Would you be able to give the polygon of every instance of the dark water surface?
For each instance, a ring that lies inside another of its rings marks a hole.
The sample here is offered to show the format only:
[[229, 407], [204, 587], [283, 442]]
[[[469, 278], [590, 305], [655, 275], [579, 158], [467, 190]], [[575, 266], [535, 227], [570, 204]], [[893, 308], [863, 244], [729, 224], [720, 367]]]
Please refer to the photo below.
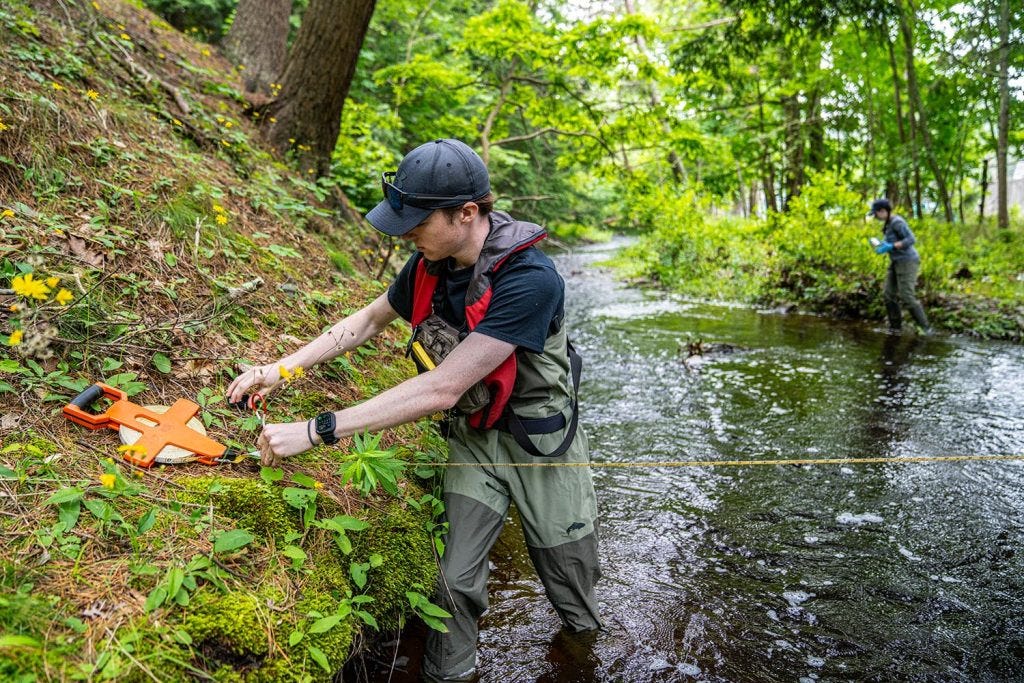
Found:
[[[491, 608], [482, 621], [479, 661], [482, 681], [827, 681], [833, 680], [1024, 681], [1024, 462], [616, 468], [594, 468], [601, 515], [602, 580], [598, 588], [608, 629], [587, 638], [560, 634], [559, 623], [527, 558], [519, 527], [510, 521], [492, 557]], [[585, 359], [582, 423], [590, 436], [594, 463], [1024, 453], [1024, 347], [952, 337], [891, 336], [867, 325], [683, 300], [623, 285], [594, 265], [612, 246], [556, 258], [566, 282], [571, 331]], [[683, 362], [689, 341], [736, 347]]]

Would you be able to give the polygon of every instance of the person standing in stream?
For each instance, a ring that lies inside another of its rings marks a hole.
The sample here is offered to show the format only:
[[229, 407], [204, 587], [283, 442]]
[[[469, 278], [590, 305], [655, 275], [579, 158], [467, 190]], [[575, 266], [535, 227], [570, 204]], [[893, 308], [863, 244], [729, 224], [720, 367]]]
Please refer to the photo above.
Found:
[[930, 324], [922, 306], [915, 296], [915, 291], [920, 264], [920, 257], [914, 246], [916, 240], [905, 219], [892, 212], [892, 206], [888, 199], [883, 198], [873, 201], [869, 215], [883, 222], [883, 229], [884, 240], [875, 247], [876, 254], [889, 254], [890, 261], [883, 291], [883, 297], [887, 313], [889, 327], [893, 332], [902, 330], [902, 319], [901, 304], [905, 306], [923, 333], [927, 334], [931, 332]]
[[[236, 403], [250, 387], [271, 387], [279, 378], [278, 366], [306, 368], [360, 346], [399, 316], [412, 324], [419, 374], [355, 406], [300, 422], [266, 425], [258, 441], [264, 465], [365, 430], [380, 430], [444, 411], [450, 462], [464, 466], [448, 468], [443, 485], [448, 530], [436, 601], [452, 613], [448, 633], [430, 632], [422, 671], [428, 680], [466, 681], [475, 677], [478, 621], [487, 608], [488, 555], [502, 528], [511, 502], [516, 503], [533, 564], [566, 631], [576, 633], [602, 627], [594, 586], [601, 574], [598, 559], [597, 505], [589, 466], [589, 443], [578, 422], [579, 357], [569, 343], [564, 318], [564, 283], [549, 258], [534, 246], [547, 235], [542, 228], [494, 210], [488, 172], [481, 158], [467, 145], [455, 139], [438, 139], [419, 146], [403, 158], [396, 172], [382, 174], [383, 199], [366, 218], [380, 232], [411, 241], [417, 248], [387, 292], [290, 356], [241, 373], [228, 388], [229, 399]], [[576, 464], [563, 467], [513, 467], [540, 462]], [[424, 348], [434, 356], [422, 359]]]

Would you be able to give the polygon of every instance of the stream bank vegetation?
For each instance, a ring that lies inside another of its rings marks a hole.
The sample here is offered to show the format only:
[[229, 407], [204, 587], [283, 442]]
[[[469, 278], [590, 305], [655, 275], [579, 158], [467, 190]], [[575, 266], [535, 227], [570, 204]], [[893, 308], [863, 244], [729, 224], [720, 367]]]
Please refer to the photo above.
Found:
[[[211, 468], [197, 464], [134, 468], [122, 459], [115, 432], [85, 430], [62, 417], [61, 406], [96, 380], [117, 387], [138, 403], [169, 405], [184, 397], [200, 404], [199, 418], [213, 438], [248, 451], [261, 427], [257, 415], [227, 406], [223, 391], [241, 361], [264, 362], [280, 357], [384, 290], [379, 275], [396, 252], [356, 218], [333, 180], [314, 178], [266, 151], [240, 93], [238, 69], [148, 11], [125, 3], [12, 3], [0, 7], [0, 228], [1, 343], [0, 380], [0, 680], [145, 680], [329, 681], [367, 637], [394, 632], [411, 618], [443, 630], [446, 613], [431, 603], [443, 527], [430, 463], [445, 459], [444, 445], [427, 422], [316, 449], [277, 468], [261, 468], [255, 459]], [[397, 326], [374, 342], [293, 378], [268, 397], [267, 420], [288, 422], [360, 400], [413, 374]]]
[[[747, 302], [761, 307], [811, 312], [846, 318], [885, 320], [881, 291], [889, 258], [876, 255], [866, 240], [880, 236], [880, 222], [865, 218], [865, 205], [859, 196], [829, 174], [814, 175], [785, 213], [774, 213], [763, 219], [723, 216], [692, 192], [651, 198], [650, 202], [634, 206], [635, 220], [655, 227], [611, 261], [628, 277], [656, 284], [688, 296]], [[986, 338], [1024, 341], [1024, 223], [1000, 230], [992, 220], [972, 227], [925, 218], [911, 221], [921, 259], [918, 294], [936, 327]]]

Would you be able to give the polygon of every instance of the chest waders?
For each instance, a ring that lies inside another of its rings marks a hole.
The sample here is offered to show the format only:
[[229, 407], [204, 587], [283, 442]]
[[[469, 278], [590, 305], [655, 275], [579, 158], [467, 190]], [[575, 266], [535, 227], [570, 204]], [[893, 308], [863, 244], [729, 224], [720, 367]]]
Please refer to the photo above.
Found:
[[[491, 400], [471, 414], [458, 414], [451, 419], [448, 432], [449, 462], [473, 465], [446, 469], [444, 497], [449, 528], [437, 592], [438, 602], [455, 616], [445, 622], [449, 633], [429, 632], [423, 670], [426, 677], [438, 680], [467, 680], [475, 670], [478, 621], [487, 608], [488, 555], [514, 502], [519, 512], [529, 552], [549, 599], [567, 630], [577, 632], [601, 627], [594, 585], [600, 577], [597, 549], [597, 505], [589, 467], [503, 467], [508, 463], [590, 462], [587, 435], [578, 428], [577, 388], [581, 363], [569, 344], [565, 325], [560, 325], [548, 335], [541, 354], [518, 350], [482, 381]], [[469, 283], [465, 306], [467, 328], [471, 331], [483, 318], [491, 301], [491, 279], [513, 256], [547, 236], [538, 225], [515, 221], [502, 211], [490, 213], [491, 229]], [[420, 258], [414, 283], [412, 324], [416, 327], [435, 314], [436, 293], [444, 273]]]

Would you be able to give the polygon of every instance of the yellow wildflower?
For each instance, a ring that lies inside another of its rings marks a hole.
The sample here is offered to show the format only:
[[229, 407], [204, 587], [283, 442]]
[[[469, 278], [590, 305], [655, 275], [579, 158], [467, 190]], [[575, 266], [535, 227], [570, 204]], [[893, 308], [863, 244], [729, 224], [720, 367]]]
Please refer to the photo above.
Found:
[[294, 369], [293, 374], [295, 378], [299, 378], [304, 376], [304, 369], [302, 366], [298, 366]]
[[65, 306], [69, 304], [74, 298], [73, 294], [66, 288], [62, 288], [55, 296], [55, 299], [60, 305]]
[[99, 10], [101, 9], [99, 4], [97, 2], [93, 1], [91, 4], [94, 9], [98, 11]]
[[53, 90], [58, 91], [64, 90], [64, 86], [56, 82], [51, 83]]
[[4, 124], [2, 120], [0, 120], [0, 133], [8, 128], [8, 126]]
[[173, 125], [181, 126], [183, 125], [181, 121], [176, 118], [173, 118], [172, 121], [175, 124]]
[[57, 276], [53, 276], [46, 279], [46, 283], [47, 287], [52, 288], [56, 287], [60, 280]]
[[314, 483], [314, 489], [323, 489], [325, 485], [321, 482], [317, 481], [315, 482]]
[[50, 290], [45, 283], [34, 279], [33, 274], [29, 273], [28, 274], [17, 276], [11, 280], [12, 288], [17, 294], [26, 298], [34, 298], [40, 300], [45, 300]]
[[131, 40], [131, 37], [126, 33], [122, 32], [119, 37], [123, 40], [127, 40], [125, 41]]
[[8, 341], [8, 345], [13, 347], [21, 343], [23, 335], [23, 330], [14, 330], [10, 335]]
[[272, 123], [276, 123], [277, 121], [276, 117], [270, 117], [269, 120]]
[[215, 222], [219, 225], [226, 225], [228, 222], [228, 217], [223, 214], [217, 214], [215, 218]]
[[86, 90], [85, 96], [89, 99], [95, 101], [99, 99], [99, 93], [92, 89]]
[[[0, 218], [4, 218], [13, 217], [15, 214], [13, 210], [9, 209], [4, 209], [0, 214]], [[1, 128], [0, 128], [1, 131], [3, 129]]]
[[230, 147], [231, 145], [231, 143], [225, 140], [222, 140], [221, 142], [223, 146]]
[[215, 213], [222, 213], [226, 210], [220, 205], [215, 203], [216, 204], [213, 204], [212, 208]]
[[110, 489], [114, 488], [116, 480], [116, 474], [106, 473], [100, 476], [100, 481], [103, 487]]
[[19, 312], [21, 310], [21, 306], [15, 303], [16, 304], [11, 304], [8, 308], [9, 311], [15, 313]]
[[291, 382], [295, 374], [283, 365], [279, 365], [278, 369], [281, 377], [283, 379], [287, 382]]
[[205, 48], [201, 50], [201, 54], [206, 57], [207, 57], [211, 56], [211, 52], [207, 49], [205, 49]]

